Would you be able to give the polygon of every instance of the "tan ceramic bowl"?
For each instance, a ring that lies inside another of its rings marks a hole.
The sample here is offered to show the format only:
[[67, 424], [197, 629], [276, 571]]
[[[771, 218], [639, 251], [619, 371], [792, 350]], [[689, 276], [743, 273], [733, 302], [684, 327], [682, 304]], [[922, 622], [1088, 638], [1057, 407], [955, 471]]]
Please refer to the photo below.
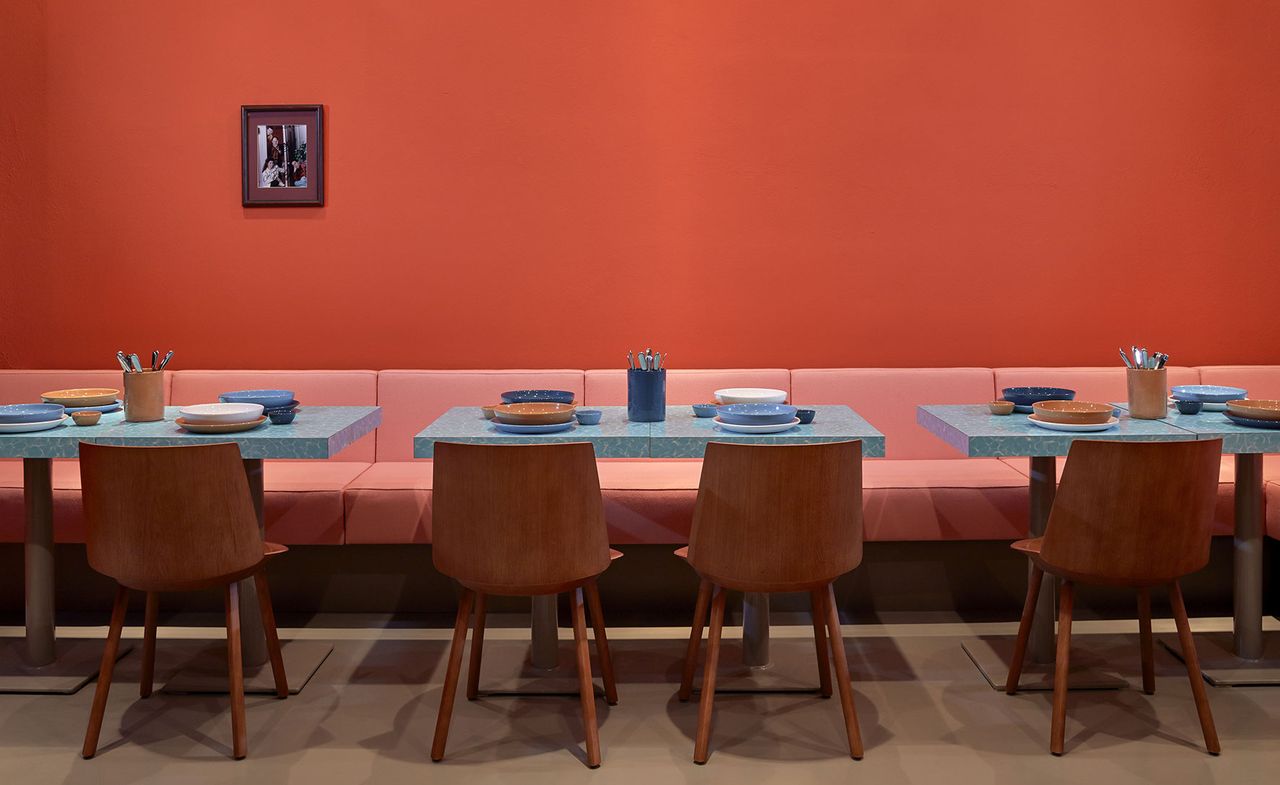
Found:
[[1262, 420], [1280, 420], [1280, 400], [1248, 399], [1242, 399], [1227, 402], [1226, 406], [1228, 411], [1241, 417]]
[[1000, 400], [989, 402], [987, 406], [990, 412], [994, 415], [999, 415], [1003, 416], [1012, 414], [1015, 406], [1013, 402]]
[[45, 402], [72, 407], [79, 406], [103, 406], [113, 403], [118, 399], [120, 391], [116, 389], [104, 388], [72, 388], [45, 392], [40, 395]]
[[72, 413], [71, 416], [76, 425], [81, 426], [89, 426], [97, 424], [101, 417], [101, 412], [95, 411], [78, 411]]
[[498, 405], [480, 406], [484, 419], [489, 420], [494, 419], [495, 413], [494, 411]]
[[1102, 424], [1108, 422], [1113, 415], [1114, 407], [1110, 404], [1081, 401], [1071, 401], [1054, 400], [1036, 402], [1031, 407], [1038, 418], [1047, 422], [1066, 424]]
[[548, 403], [522, 403], [497, 405], [493, 408], [494, 419], [505, 424], [520, 425], [543, 425], [567, 423], [573, 420], [576, 406], [570, 404]]

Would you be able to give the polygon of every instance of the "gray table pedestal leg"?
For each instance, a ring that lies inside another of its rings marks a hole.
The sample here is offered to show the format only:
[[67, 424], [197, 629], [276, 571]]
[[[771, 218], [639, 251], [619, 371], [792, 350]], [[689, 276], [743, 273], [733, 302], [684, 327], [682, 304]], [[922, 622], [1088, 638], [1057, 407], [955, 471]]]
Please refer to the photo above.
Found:
[[532, 599], [530, 663], [536, 668], [550, 671], [558, 666], [558, 636], [557, 595], [536, 595]]
[[[1235, 510], [1234, 514], [1233, 635], [1229, 637], [1224, 634], [1199, 634], [1195, 636], [1202, 671], [1207, 680], [1216, 686], [1280, 685], [1280, 638], [1264, 636], [1262, 626], [1264, 495], [1263, 456], [1259, 454], [1237, 454], [1235, 458]], [[1179, 658], [1181, 651], [1176, 638], [1162, 636], [1162, 643]]]
[[[1019, 685], [1019, 690], [1052, 690], [1055, 654], [1056, 580], [1053, 576], [1046, 576], [1039, 595], [1031, 628], [1026, 659]], [[1126, 680], [1100, 671], [1106, 669], [1112, 648], [1124, 648], [1126, 642], [1115, 636], [1089, 636], [1100, 644], [1088, 651], [1072, 650], [1069, 689], [1117, 689], [1127, 686]], [[1029, 533], [1032, 538], [1044, 536], [1056, 491], [1056, 458], [1052, 456], [1031, 456], [1030, 461], [1029, 504]], [[986, 636], [982, 638], [965, 640], [961, 645], [994, 689], [1003, 690], [1009, 672], [1015, 640], [1014, 636]], [[1028, 563], [1028, 577], [1032, 569]]]
[[[274, 680], [269, 663], [261, 615], [254, 580], [250, 578], [239, 582], [242, 659], [244, 663], [244, 684], [246, 693], [275, 694]], [[230, 690], [226, 666], [226, 643], [219, 642], [208, 647], [171, 679], [162, 689], [167, 693], [224, 694]], [[317, 641], [294, 640], [281, 642], [282, 656], [291, 694], [298, 694], [333, 650], [330, 644]], [[243, 463], [260, 532], [265, 538], [263, 459], [245, 459]]]
[[[25, 640], [7, 641], [0, 645], [0, 692], [45, 693], [69, 694], [77, 691], [97, 674], [102, 654], [103, 641], [94, 639], [56, 642], [55, 611], [55, 582], [52, 471], [52, 458], [25, 458], [23, 462], [25, 525]], [[129, 646], [121, 646], [120, 657], [129, 651]]]
[[770, 663], [770, 650], [769, 619], [770, 599], [767, 593], [746, 592], [743, 596], [743, 663], [752, 667], [767, 667]]

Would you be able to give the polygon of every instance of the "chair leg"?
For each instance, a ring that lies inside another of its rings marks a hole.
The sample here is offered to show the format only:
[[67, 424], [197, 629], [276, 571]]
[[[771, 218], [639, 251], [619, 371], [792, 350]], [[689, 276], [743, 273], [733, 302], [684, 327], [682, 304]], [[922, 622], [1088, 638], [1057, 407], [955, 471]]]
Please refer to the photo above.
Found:
[[1044, 571], [1033, 563], [1029, 580], [1027, 593], [1006, 685], [1006, 693], [1010, 695], [1016, 694], [1025, 661], [1026, 651], [1036, 606], [1044, 577]]
[[704, 670], [700, 701], [694, 756], [694, 763], [705, 764], [708, 759], [717, 668], [725, 609], [726, 595], [721, 587], [712, 585], [712, 592], [707, 655]]
[[1070, 641], [1074, 596], [1074, 583], [1064, 580], [1059, 598], [1059, 619], [1057, 633], [1057, 648], [1055, 662], [1050, 750], [1053, 755], [1062, 755], [1064, 751], [1065, 725], [1069, 675], [1069, 659]]
[[468, 679], [466, 689], [466, 700], [471, 701], [477, 700], [479, 681], [483, 651], [483, 645], [486, 615], [486, 595], [477, 591], [474, 607], [474, 615], [471, 646], [468, 668]]
[[843, 642], [833, 584], [829, 584], [826, 590], [825, 606], [829, 637], [835, 666], [836, 676], [846, 728], [851, 757], [861, 761], [864, 751], [856, 711], [847, 660]]
[[443, 686], [431, 753], [431, 759], [436, 762], [443, 759], [451, 718], [461, 664], [462, 654], [466, 639], [467, 625], [475, 595], [470, 589], [465, 589], [460, 599], [449, 656], [445, 680]]
[[825, 592], [820, 590], [811, 591], [811, 613], [813, 622], [815, 645], [820, 686], [820, 693], [823, 698], [830, 698], [833, 693], [830, 672], [829, 652], [826, 631], [826, 611]]
[[224, 600], [226, 611], [226, 623], [228, 646], [228, 667], [229, 673], [233, 739], [233, 756], [236, 760], [245, 758], [247, 751], [247, 743], [241, 638], [238, 583], [232, 582], [224, 589]]
[[1171, 604], [1178, 632], [1179, 640], [1207, 750], [1210, 754], [1217, 755], [1221, 750], [1215, 725], [1207, 697], [1194, 640], [1191, 632], [1183, 598], [1179, 584], [1175, 581], [1170, 588]]
[[121, 585], [117, 585], [108, 635], [106, 640], [97, 683], [81, 755], [87, 759], [95, 755], [102, 725], [114, 669], [118, 653], [121, 634], [128, 602], [128, 589]]
[[141, 699], [150, 697], [153, 691], [155, 654], [156, 650], [156, 632], [158, 612], [158, 594], [154, 592], [146, 592], [145, 602], [144, 633], [142, 660], [142, 667], [139, 690]]
[[598, 657], [600, 664], [607, 705], [617, 705], [618, 697], [615, 674], [607, 638], [607, 632], [597, 583], [594, 579], [585, 585], [584, 589], [589, 612], [592, 620]]
[[258, 599], [268, 653], [278, 698], [288, 698], [289, 690], [277, 628], [266, 575], [264, 568], [254, 576], [256, 592]]
[[687, 702], [691, 696], [693, 680], [700, 648], [702, 633], [707, 614], [712, 592], [712, 584], [703, 578], [700, 583], [697, 597], [692, 625], [684, 663], [681, 684], [677, 696], [679, 701]]
[[1138, 591], [1139, 626], [1143, 691], [1146, 695], [1154, 694], [1155, 689], [1154, 674], [1154, 663], [1151, 614], [1151, 606], [1150, 589], [1141, 587]]
[[595, 696], [590, 663], [590, 655], [587, 637], [583, 592], [580, 587], [570, 592], [575, 643], [580, 699], [586, 743], [586, 763], [589, 768], [597, 768], [601, 761], [599, 735], [595, 707]]

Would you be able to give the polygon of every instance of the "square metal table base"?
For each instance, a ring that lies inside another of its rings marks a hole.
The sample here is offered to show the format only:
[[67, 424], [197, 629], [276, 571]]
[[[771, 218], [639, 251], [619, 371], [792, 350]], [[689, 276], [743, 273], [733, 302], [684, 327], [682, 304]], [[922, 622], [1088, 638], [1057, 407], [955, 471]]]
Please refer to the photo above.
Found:
[[[227, 669], [227, 651], [225, 641], [218, 641], [209, 645], [178, 671], [162, 688], [163, 692], [175, 694], [226, 694], [230, 691]], [[282, 653], [290, 694], [299, 694], [333, 650], [332, 645], [326, 642], [300, 640], [282, 641]], [[274, 679], [269, 662], [262, 665], [244, 668], [245, 694], [275, 694]]]
[[[49, 665], [38, 667], [29, 666], [24, 658], [26, 643], [21, 638], [0, 643], [0, 693], [72, 694], [97, 677], [103, 655], [104, 641], [100, 639], [63, 640], [56, 642], [57, 659]], [[128, 653], [132, 647], [122, 642], [117, 659]]]
[[[1132, 636], [1092, 635], [1074, 637], [1071, 649], [1068, 690], [1087, 690], [1120, 689], [1130, 686], [1128, 681], [1118, 675], [1107, 666], [1116, 657], [1131, 657], [1136, 665], [1140, 656], [1136, 638]], [[983, 636], [962, 641], [963, 649], [993, 689], [1004, 691], [1015, 643], [1015, 636]], [[1019, 681], [1019, 691], [1051, 691], [1054, 686], [1054, 664], [1031, 663], [1029, 656]]]
[[[1203, 676], [1212, 686], [1280, 686], [1280, 637], [1274, 634], [1264, 637], [1263, 656], [1256, 660], [1243, 659], [1234, 653], [1233, 635], [1229, 632], [1195, 633], [1196, 648]], [[1159, 636], [1159, 641], [1168, 651], [1181, 660], [1181, 649], [1176, 636]]]

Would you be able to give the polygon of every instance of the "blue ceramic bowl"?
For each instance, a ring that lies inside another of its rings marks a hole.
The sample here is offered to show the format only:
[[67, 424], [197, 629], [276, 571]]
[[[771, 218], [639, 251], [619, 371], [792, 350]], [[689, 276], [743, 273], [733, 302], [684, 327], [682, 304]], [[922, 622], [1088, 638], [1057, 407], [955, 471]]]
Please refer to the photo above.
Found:
[[1010, 387], [1002, 390], [1003, 400], [1009, 401], [1018, 406], [1030, 406], [1037, 402], [1049, 400], [1073, 400], [1076, 393], [1072, 390], [1063, 388], [1031, 386], [1033, 387]]
[[296, 416], [296, 411], [291, 409], [287, 410], [281, 410], [270, 412], [268, 415], [272, 424], [281, 425], [291, 424], [294, 420]]
[[509, 391], [501, 393], [501, 398], [504, 403], [526, 403], [545, 402], [567, 404], [573, 403], [575, 396], [573, 392], [561, 390], [530, 389]]
[[1204, 405], [1202, 401], [1194, 400], [1176, 400], [1175, 405], [1179, 413], [1187, 415], [1192, 415], [1200, 413]]
[[1198, 401], [1202, 403], [1225, 403], [1229, 401], [1247, 398], [1247, 391], [1242, 388], [1212, 385], [1186, 385], [1170, 388], [1174, 398], [1179, 400]]
[[294, 411], [297, 407], [299, 402], [297, 400], [293, 400], [282, 406], [264, 407], [264, 414], [270, 415], [275, 413]]
[[797, 408], [786, 404], [750, 403], [725, 405], [718, 407], [717, 412], [722, 422], [730, 424], [751, 425], [764, 425], [781, 424], [792, 422], [796, 417]]
[[716, 416], [719, 405], [715, 404], [703, 403], [705, 404], [693, 404], [692, 407], [695, 417], [702, 418], [710, 418]]
[[587, 409], [579, 409], [574, 413], [580, 425], [596, 425], [600, 423], [603, 413], [601, 410]]
[[816, 416], [816, 410], [810, 409], [805, 409], [797, 409], [796, 416], [799, 420], [801, 424], [811, 424]]
[[60, 419], [64, 414], [64, 406], [57, 404], [14, 404], [0, 406], [0, 424], [47, 422]]
[[227, 403], [245, 403], [260, 404], [266, 409], [277, 409], [289, 406], [294, 400], [294, 391], [284, 390], [258, 389], [227, 392], [219, 395], [220, 401]]

